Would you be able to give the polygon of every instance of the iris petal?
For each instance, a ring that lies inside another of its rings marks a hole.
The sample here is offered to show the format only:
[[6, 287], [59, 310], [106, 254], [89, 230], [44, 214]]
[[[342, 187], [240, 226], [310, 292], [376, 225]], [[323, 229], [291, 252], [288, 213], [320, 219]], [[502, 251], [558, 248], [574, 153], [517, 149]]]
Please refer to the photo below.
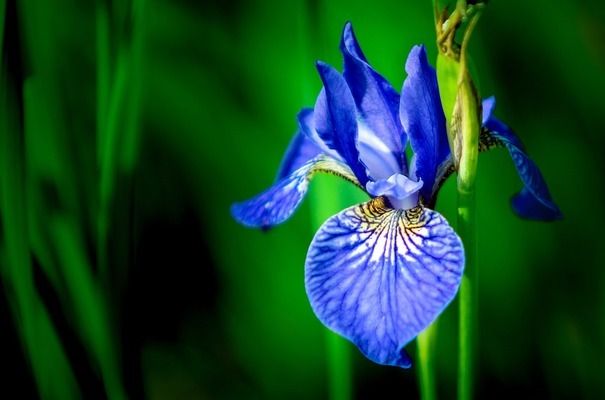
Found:
[[412, 364], [402, 348], [429, 325], [454, 297], [459, 286], [464, 264], [464, 254], [461, 240], [440, 214], [429, 209], [418, 207], [407, 211], [391, 209], [380, 196], [367, 203], [346, 209], [325, 222], [315, 236], [307, 254], [306, 265], [306, 290], [313, 310], [323, 324], [351, 341], [370, 359], [377, 363], [407, 368]]
[[410, 209], [416, 207], [418, 204], [418, 192], [423, 186], [423, 181], [414, 181], [401, 174], [394, 174], [388, 178], [376, 181], [369, 181], [366, 185], [367, 192], [373, 196], [386, 196], [392, 207], [399, 209]]
[[351, 23], [346, 23], [340, 45], [344, 60], [344, 77], [350, 89], [361, 118], [370, 131], [374, 133], [379, 140], [386, 145], [390, 152], [389, 156], [394, 158], [398, 166], [391, 174], [397, 172], [407, 173], [407, 167], [404, 152], [406, 137], [401, 125], [398, 115], [399, 101], [399, 94], [385, 79], [370, 66], [362, 52], [353, 31]]
[[400, 157], [396, 157], [394, 153], [372, 132], [368, 128], [365, 124], [360, 122], [358, 125], [358, 131], [357, 148], [359, 152], [359, 159], [365, 167], [368, 176], [373, 180], [378, 180], [385, 179], [394, 174], [402, 173], [403, 169], [401, 165]]
[[407, 59], [405, 69], [408, 75], [405, 80], [402, 91], [400, 106], [400, 116], [403, 127], [409, 137], [411, 146], [416, 156], [416, 163], [415, 167], [416, 177], [422, 179], [425, 183], [420, 193], [426, 202], [430, 201], [438, 167], [444, 162], [449, 153], [449, 148], [444, 116], [438, 89], [435, 70], [429, 65], [424, 46], [414, 46]]
[[490, 130], [491, 135], [502, 142], [509, 152], [516, 168], [518, 174], [524, 185], [523, 190], [514, 196], [512, 200], [513, 209], [520, 217], [529, 219], [546, 221], [560, 219], [562, 218], [562, 214], [559, 208], [553, 201], [545, 181], [538, 167], [517, 144], [519, 140], [510, 130], [494, 131]]
[[490, 96], [482, 101], [482, 124], [484, 125], [487, 121], [491, 119], [492, 114], [496, 104], [496, 100], [494, 96]]
[[[487, 115], [487, 119], [484, 123], [484, 127], [490, 138], [495, 139], [501, 143], [506, 147], [510, 154], [518, 174], [525, 187], [517, 194], [512, 198], [512, 206], [515, 211], [520, 217], [535, 220], [547, 221], [561, 219], [562, 215], [561, 211], [552, 199], [546, 183], [538, 167], [529, 157], [526, 153], [520, 140], [507, 125], [502, 122], [491, 115], [491, 111], [494, 107], [494, 100], [491, 99], [490, 111]], [[484, 111], [486, 108], [486, 104], [484, 100]]]
[[324, 87], [319, 96], [315, 106], [315, 127], [319, 135], [327, 145], [337, 150], [363, 186], [368, 180], [364, 166], [360, 163], [358, 151], [356, 147], [357, 133], [357, 110], [350, 90], [345, 80], [339, 72], [325, 63], [317, 62], [317, 68], [323, 82]]
[[299, 130], [293, 138], [290, 143], [282, 161], [278, 172], [277, 179], [281, 179], [291, 174], [296, 170], [303, 166], [307, 162], [320, 154], [323, 151], [306, 135]]
[[279, 180], [270, 188], [253, 198], [244, 202], [233, 204], [231, 208], [231, 213], [236, 220], [245, 226], [257, 228], [268, 228], [286, 221], [291, 216], [301, 203], [307, 191], [310, 180], [315, 173], [322, 172], [340, 176], [359, 186], [358, 182], [350, 169], [344, 164], [325, 155], [321, 155], [308, 161], [289, 175]]

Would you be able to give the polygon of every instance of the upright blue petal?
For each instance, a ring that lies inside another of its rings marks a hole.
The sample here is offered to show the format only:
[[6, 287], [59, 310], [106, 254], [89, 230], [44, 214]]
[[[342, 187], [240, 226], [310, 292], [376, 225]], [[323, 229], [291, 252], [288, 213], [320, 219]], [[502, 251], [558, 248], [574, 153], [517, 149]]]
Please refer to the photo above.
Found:
[[315, 114], [313, 109], [307, 108], [301, 110], [297, 116], [298, 124], [301, 132], [305, 135], [320, 149], [322, 153], [341, 162], [346, 162], [334, 148], [332, 143], [326, 143], [319, 135], [315, 127]]
[[357, 110], [350, 90], [345, 80], [339, 72], [323, 62], [317, 62], [317, 68], [324, 85], [324, 89], [320, 94], [314, 110], [315, 116], [315, 127], [320, 137], [340, 154], [354, 173], [360, 183], [364, 186], [368, 179], [364, 166], [360, 163], [358, 151], [356, 147], [357, 133]]
[[358, 134], [356, 143], [359, 154], [359, 160], [364, 166], [369, 179], [374, 181], [388, 178], [394, 174], [399, 174], [404, 172], [401, 162], [401, 157], [392, 152], [390, 148], [384, 143], [360, 121], [358, 125]]
[[547, 221], [554, 220], [562, 218], [562, 213], [552, 199], [546, 183], [538, 167], [527, 155], [520, 140], [507, 125], [494, 117], [491, 112], [495, 104], [494, 100], [491, 98], [483, 102], [484, 116], [484, 127], [492, 137], [498, 140], [506, 147], [510, 154], [518, 174], [525, 187], [517, 194], [512, 198], [512, 206], [515, 211], [520, 217], [529, 219]]
[[301, 203], [307, 191], [310, 180], [315, 173], [322, 172], [333, 174], [344, 178], [357, 185], [359, 184], [352, 172], [346, 165], [325, 155], [320, 155], [308, 161], [289, 175], [279, 180], [270, 188], [253, 198], [244, 202], [233, 204], [230, 211], [237, 221], [246, 226], [256, 228], [269, 228], [288, 220]]
[[372, 133], [391, 151], [399, 166], [398, 170], [391, 173], [400, 172], [407, 174], [407, 168], [404, 151], [406, 142], [406, 137], [401, 125], [398, 115], [399, 101], [399, 94], [388, 82], [370, 66], [362, 52], [354, 34], [352, 26], [349, 22], [345, 25], [340, 45], [340, 48], [344, 58], [344, 71], [343, 75], [348, 84], [363, 122]]
[[456, 294], [464, 267], [464, 254], [461, 240], [440, 214], [429, 209], [419, 207], [406, 211], [387, 208], [383, 199], [379, 197], [367, 203], [349, 208], [327, 220], [315, 236], [307, 254], [306, 265], [306, 290], [313, 310], [323, 324], [351, 341], [369, 358], [377, 363], [408, 368], [412, 363], [402, 348], [438, 316]]
[[422, 179], [425, 183], [420, 193], [426, 202], [430, 201], [438, 168], [446, 159], [449, 153], [449, 147], [444, 116], [439, 95], [435, 70], [429, 65], [424, 46], [414, 46], [407, 59], [405, 69], [408, 75], [404, 82], [399, 110], [402, 124], [409, 137], [410, 143], [415, 155], [415, 165], [411, 167], [416, 173], [416, 177]]

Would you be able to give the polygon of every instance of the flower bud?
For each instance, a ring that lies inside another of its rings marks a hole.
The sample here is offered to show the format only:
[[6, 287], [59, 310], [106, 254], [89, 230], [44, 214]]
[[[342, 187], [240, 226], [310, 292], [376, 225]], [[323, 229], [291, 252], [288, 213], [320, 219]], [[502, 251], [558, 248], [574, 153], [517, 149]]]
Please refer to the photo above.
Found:
[[[436, 19], [437, 42], [439, 51], [437, 62], [437, 74], [439, 90], [443, 109], [446, 119], [448, 139], [455, 167], [458, 171], [458, 188], [463, 190], [472, 188], [475, 179], [478, 155], [478, 145], [481, 123], [481, 103], [468, 69], [467, 58], [467, 45], [482, 8], [482, 2], [472, 2], [477, 5], [467, 5], [467, 1], [458, 1], [456, 9], [450, 15], [445, 8]], [[461, 46], [455, 39], [457, 31], [467, 21]]]

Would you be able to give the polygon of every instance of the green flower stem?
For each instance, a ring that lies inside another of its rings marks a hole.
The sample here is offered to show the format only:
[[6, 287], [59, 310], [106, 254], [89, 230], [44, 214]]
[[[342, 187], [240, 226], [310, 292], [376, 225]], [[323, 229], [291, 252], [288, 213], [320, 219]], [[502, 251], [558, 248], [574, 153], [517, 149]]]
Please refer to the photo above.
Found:
[[[440, 93], [448, 127], [448, 140], [458, 174], [457, 186], [458, 198], [457, 222], [459, 235], [464, 243], [466, 263], [459, 294], [459, 348], [458, 399], [467, 400], [473, 398], [473, 376], [476, 369], [477, 323], [478, 268], [476, 264], [477, 256], [477, 249], [475, 225], [475, 183], [477, 168], [481, 110], [480, 101], [468, 69], [468, 43], [481, 13], [482, 7], [477, 8], [467, 7], [467, 1], [457, 0], [456, 8], [450, 15], [446, 11], [440, 12], [438, 4], [434, 2], [437, 39], [439, 54], [437, 61], [437, 73]], [[469, 16], [470, 20], [464, 32], [462, 44], [459, 48], [455, 42], [457, 31]]]
[[[351, 354], [350, 344], [344, 339], [326, 328], [326, 344], [327, 366], [329, 389], [329, 400], [348, 400], [352, 399], [352, 377]], [[327, 219], [334, 214], [335, 210], [343, 209], [346, 205], [332, 179], [320, 176], [315, 179], [313, 183], [313, 190], [311, 191], [312, 213], [312, 230], [314, 234]]]
[[328, 363], [329, 391], [329, 398], [332, 400], [348, 400], [352, 399], [352, 375], [351, 356], [349, 344], [343, 338], [332, 332], [326, 329], [326, 339], [328, 356], [327, 359]]
[[466, 256], [465, 272], [463, 276], [459, 294], [459, 358], [458, 381], [458, 399], [462, 400], [473, 399], [473, 377], [475, 370], [475, 363], [477, 341], [478, 269], [476, 263], [476, 249], [475, 212], [475, 198], [474, 191], [467, 192], [458, 191], [458, 232], [464, 243]]
[[417, 337], [417, 343], [418, 352], [417, 359], [419, 375], [420, 398], [423, 400], [435, 400], [436, 396], [435, 377], [433, 365], [433, 361], [434, 349], [437, 337], [438, 325], [438, 321], [435, 321]]
[[475, 201], [475, 186], [478, 158], [478, 143], [480, 131], [480, 103], [467, 67], [467, 48], [470, 36], [478, 20], [478, 14], [471, 21], [465, 33], [461, 50], [460, 67], [460, 75], [458, 85], [458, 104], [460, 112], [460, 130], [462, 146], [461, 151], [457, 185], [458, 199], [458, 232], [465, 246], [465, 252], [466, 262], [460, 290], [459, 331], [458, 399], [463, 400], [473, 399], [473, 378], [476, 367], [476, 358], [478, 315], [478, 268], [476, 264], [477, 256]]

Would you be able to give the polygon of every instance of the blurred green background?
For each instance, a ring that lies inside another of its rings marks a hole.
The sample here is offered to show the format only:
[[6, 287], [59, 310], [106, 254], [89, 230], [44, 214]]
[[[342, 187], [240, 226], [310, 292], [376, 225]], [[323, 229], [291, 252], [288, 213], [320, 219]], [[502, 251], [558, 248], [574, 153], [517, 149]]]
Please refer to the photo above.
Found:
[[[403, 66], [411, 45], [425, 43], [432, 61], [436, 58], [431, 1], [274, 1], [113, 0], [0, 0], [1, 83], [0, 88], [0, 285], [1, 398], [19, 392], [19, 398], [280, 399], [321, 399], [327, 397], [325, 330], [312, 313], [304, 292], [303, 269], [306, 250], [314, 232], [309, 200], [288, 224], [265, 233], [239, 227], [230, 217], [229, 204], [252, 196], [272, 183], [280, 159], [296, 127], [295, 115], [302, 106], [312, 106], [321, 85], [313, 64], [318, 58], [340, 67], [339, 38], [345, 21], [351, 20], [369, 61], [399, 90], [405, 77]], [[605, 398], [605, 313], [604, 178], [605, 9], [600, 1], [491, 0], [472, 41], [471, 51], [482, 96], [497, 95], [497, 115], [514, 127], [545, 176], [566, 219], [549, 225], [516, 219], [509, 207], [509, 197], [521, 187], [507, 152], [501, 149], [481, 156], [478, 183], [480, 290], [479, 398]], [[355, 398], [418, 397], [416, 371], [376, 366], [353, 350]], [[455, 397], [457, 332], [455, 303], [440, 318], [436, 362], [440, 397]], [[312, 197], [324, 185], [344, 192], [340, 207], [364, 198], [331, 177], [318, 177], [312, 186]], [[442, 190], [437, 209], [455, 221], [455, 187], [451, 179]], [[339, 210], [335, 205], [324, 205], [326, 216]]]

